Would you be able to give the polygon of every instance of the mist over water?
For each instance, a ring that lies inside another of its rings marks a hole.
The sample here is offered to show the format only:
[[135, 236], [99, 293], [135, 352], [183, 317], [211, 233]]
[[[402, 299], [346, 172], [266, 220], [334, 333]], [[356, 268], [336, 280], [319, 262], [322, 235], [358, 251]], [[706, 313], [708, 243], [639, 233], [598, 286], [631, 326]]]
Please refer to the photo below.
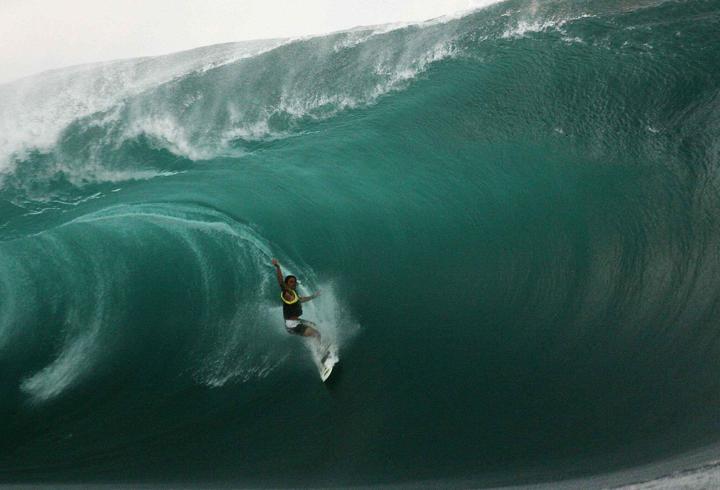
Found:
[[[718, 166], [720, 162], [720, 5], [716, 2], [508, 2], [465, 14], [407, 26], [381, 26], [311, 38], [217, 45], [174, 55], [71, 68], [0, 86], [0, 417], [0, 482], [134, 482], [274, 486], [399, 485], [481, 486], [587, 478], [670, 459], [719, 442], [720, 392]], [[304, 305], [305, 316], [339, 344], [341, 362], [329, 385], [322, 385], [304, 342], [285, 332], [271, 258], [300, 279], [302, 295], [321, 289], [321, 297]], [[657, 464], [634, 480], [658, 477], [670, 468]]]

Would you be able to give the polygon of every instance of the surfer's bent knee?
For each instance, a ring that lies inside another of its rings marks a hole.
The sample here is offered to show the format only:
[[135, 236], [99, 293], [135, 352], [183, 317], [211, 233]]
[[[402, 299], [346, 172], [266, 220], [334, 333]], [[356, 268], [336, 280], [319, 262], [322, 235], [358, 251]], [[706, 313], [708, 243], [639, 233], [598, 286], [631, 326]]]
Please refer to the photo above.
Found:
[[304, 331], [303, 335], [306, 336], [315, 337], [320, 338], [320, 334], [319, 331], [318, 331], [313, 328], [309, 326], [306, 326], [306, 328]]

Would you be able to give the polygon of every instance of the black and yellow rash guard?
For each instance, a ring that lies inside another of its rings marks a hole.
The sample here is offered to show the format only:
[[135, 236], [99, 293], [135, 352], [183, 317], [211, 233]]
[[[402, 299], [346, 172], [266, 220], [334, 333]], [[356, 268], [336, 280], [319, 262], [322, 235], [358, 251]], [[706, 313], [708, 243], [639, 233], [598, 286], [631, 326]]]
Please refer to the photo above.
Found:
[[284, 319], [294, 318], [292, 317], [299, 318], [302, 314], [302, 308], [300, 300], [298, 295], [296, 291], [287, 289], [289, 290], [286, 290], [293, 294], [294, 298], [288, 302], [284, 295], [285, 291], [281, 291], [281, 297], [283, 304], [283, 315]]

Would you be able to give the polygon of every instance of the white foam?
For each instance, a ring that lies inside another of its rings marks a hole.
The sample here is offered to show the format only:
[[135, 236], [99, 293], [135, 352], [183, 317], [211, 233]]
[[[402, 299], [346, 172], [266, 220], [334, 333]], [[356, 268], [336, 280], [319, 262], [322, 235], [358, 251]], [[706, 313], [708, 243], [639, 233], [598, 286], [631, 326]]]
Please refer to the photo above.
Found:
[[256, 360], [249, 362], [239, 362], [229, 366], [226, 357], [222, 357], [218, 359], [208, 362], [203, 371], [199, 373], [196, 377], [199, 383], [212, 388], [219, 388], [224, 386], [229, 382], [236, 382], [245, 383], [255, 379], [261, 379], [266, 377], [287, 359], [287, 356], [277, 359], [273, 359], [270, 355], [265, 355]]
[[[225, 99], [204, 89], [186, 94], [178, 101], [152, 98], [142, 95], [162, 85], [193, 73], [206, 71], [266, 52], [297, 40], [275, 40], [214, 46], [161, 57], [126, 60], [76, 67], [47, 73], [0, 86], [0, 179], [14, 170], [14, 166], [26, 159], [30, 150], [49, 151], [56, 145], [64, 130], [79, 120], [82, 128], [100, 127], [109, 130], [104, 141], [98, 140], [85, 147], [82, 162], [55, 162], [42, 172], [49, 177], [62, 173], [72, 184], [79, 185], [96, 182], [146, 179], [169, 174], [163, 171], [122, 169], [109, 170], [100, 150], [142, 136], [158, 147], [193, 160], [202, 160], [220, 156], [237, 156], [243, 152], [233, 143], [239, 139], [251, 141], [289, 137], [293, 131], [273, 128], [271, 122], [274, 117], [325, 119], [345, 110], [374, 104], [383, 95], [405, 87], [434, 63], [457, 55], [453, 29], [428, 36], [408, 30], [406, 43], [389, 42], [384, 51], [371, 48], [360, 57], [360, 63], [352, 68], [360, 73], [373, 72], [376, 80], [364, 86], [343, 86], [342, 77], [329, 81], [326, 89], [303, 79], [275, 80], [281, 93], [279, 100], [270, 95], [266, 101], [252, 99], [247, 108], [235, 97]], [[337, 51], [366, 43], [371, 38], [413, 25], [422, 30], [465, 14], [460, 14], [418, 23], [398, 23], [345, 32], [333, 49]], [[224, 127], [213, 127], [214, 122], [221, 121], [229, 115]], [[203, 110], [204, 105], [216, 114]]]
[[[159, 177], [166, 177], [182, 173], [181, 171], [169, 171], [145, 169], [114, 169], [105, 167], [97, 161], [88, 161], [84, 166], [68, 165], [63, 162], [59, 162], [50, 168], [45, 169], [46, 174], [53, 174], [60, 173], [71, 183], [77, 186], [81, 186], [90, 182], [101, 182], [114, 183], [147, 180]], [[37, 200], [43, 200], [43, 196], [32, 196]]]
[[70, 340], [53, 362], [29, 378], [25, 379], [21, 384], [22, 391], [29, 395], [34, 402], [44, 402], [57, 396], [74, 383], [89, 369], [92, 362], [93, 354], [97, 351], [94, 332]]
[[[331, 282], [326, 282], [319, 285], [320, 296], [303, 304], [303, 318], [316, 323], [324, 340], [339, 346], [343, 346], [359, 332], [361, 326], [354, 319], [346, 307], [341, 301], [337, 293], [335, 284]], [[306, 291], [307, 295], [315, 291]]]
[[188, 127], [177, 121], [171, 114], [151, 114], [146, 116], [141, 116], [133, 121], [124, 132], [123, 139], [131, 139], [140, 136], [149, 136], [155, 144], [176, 154], [195, 160], [210, 158], [214, 153], [191, 141], [193, 138]]
[[525, 37], [527, 33], [544, 32], [551, 30], [555, 30], [566, 36], [563, 39], [567, 42], [583, 42], [583, 39], [569, 37], [564, 30], [564, 27], [567, 23], [584, 18], [593, 17], [589, 14], [582, 14], [582, 15], [556, 19], [533, 19], [529, 20], [521, 19], [514, 25], [507, 28], [500, 37], [507, 39], [513, 38], [515, 39]]
[[379, 98], [391, 92], [404, 88], [408, 82], [416, 79], [418, 75], [426, 71], [431, 64], [457, 55], [457, 50], [451, 40], [443, 40], [438, 42], [429, 49], [424, 51], [417, 57], [398, 60], [393, 57], [386, 58], [379, 56], [372, 69], [380, 80], [373, 86], [366, 88], [361, 94], [353, 95], [349, 93], [323, 94], [297, 94], [287, 91], [283, 94], [278, 110], [299, 118], [308, 116], [313, 117], [316, 110], [323, 107], [328, 107], [332, 109], [322, 113], [321, 118], [327, 118], [342, 111], [375, 104]]
[[562, 26], [563, 21], [544, 20], [526, 21], [521, 19], [515, 26], [511, 27], [504, 31], [501, 37], [506, 39], [511, 38], [519, 38], [524, 37], [527, 33], [542, 32], [552, 28], [556, 28]]
[[272, 323], [267, 315], [263, 315], [261, 302], [256, 295], [250, 294], [254, 299], [239, 306], [232, 321], [216, 325], [213, 331], [204, 335], [200, 342], [208, 344], [209, 348], [204, 354], [193, 376], [197, 383], [213, 388], [222, 387], [229, 383], [242, 383], [265, 378], [273, 371], [286, 362], [289, 356], [285, 346], [278, 343], [277, 338], [271, 335], [268, 326]]
[[[107, 315], [113, 308], [113, 303], [121, 300], [123, 290], [113, 285], [123, 281], [124, 269], [117, 264], [111, 275], [107, 275], [106, 268], [100, 257], [87, 257], [82, 260], [89, 262], [87, 275], [72, 275], [66, 278], [65, 288], [79, 293], [69, 296], [62, 334], [64, 338], [54, 359], [42, 369], [22, 381], [20, 387], [34, 404], [49, 401], [67, 390], [93, 371], [97, 363], [103, 356], [100, 338], [102, 330], [121, 320]], [[73, 247], [56, 234], [46, 231], [39, 234], [36, 242], [51, 248], [46, 255], [55, 258], [62, 267], [68, 267], [69, 257], [78, 257]], [[85, 290], [88, 294], [82, 295], [78, 292]], [[87, 289], [87, 283], [92, 284], [93, 288]], [[108, 290], [113, 290], [112, 296], [107, 294]]]
[[[221, 140], [226, 146], [231, 142], [238, 139], [251, 140], [257, 140], [266, 139], [273, 135], [273, 131], [270, 129], [267, 118], [253, 123], [233, 125], [231, 128], [227, 129], [221, 133]], [[284, 133], [275, 133], [275, 136], [281, 137], [287, 135]]]
[[0, 173], [6, 173], [13, 170], [13, 154], [21, 158], [31, 148], [46, 151], [56, 144], [63, 130], [72, 122], [89, 115], [111, 110], [128, 98], [191, 73], [205, 71], [266, 52], [288, 41], [281, 39], [274, 39], [212, 46], [164, 56], [107, 62], [80, 66], [47, 72], [6, 84], [0, 85]]

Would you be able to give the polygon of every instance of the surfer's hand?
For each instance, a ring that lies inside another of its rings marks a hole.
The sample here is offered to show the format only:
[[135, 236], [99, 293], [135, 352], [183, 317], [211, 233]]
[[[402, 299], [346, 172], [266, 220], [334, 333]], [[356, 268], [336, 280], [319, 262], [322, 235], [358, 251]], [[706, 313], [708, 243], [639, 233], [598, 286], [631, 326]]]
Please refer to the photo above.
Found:
[[320, 294], [320, 290], [317, 291], [313, 294], [313, 298], [315, 298], [319, 296]]
[[279, 265], [278, 261], [276, 260], [278, 259], [273, 258], [272, 261], [272, 265], [276, 267], [280, 266]]

